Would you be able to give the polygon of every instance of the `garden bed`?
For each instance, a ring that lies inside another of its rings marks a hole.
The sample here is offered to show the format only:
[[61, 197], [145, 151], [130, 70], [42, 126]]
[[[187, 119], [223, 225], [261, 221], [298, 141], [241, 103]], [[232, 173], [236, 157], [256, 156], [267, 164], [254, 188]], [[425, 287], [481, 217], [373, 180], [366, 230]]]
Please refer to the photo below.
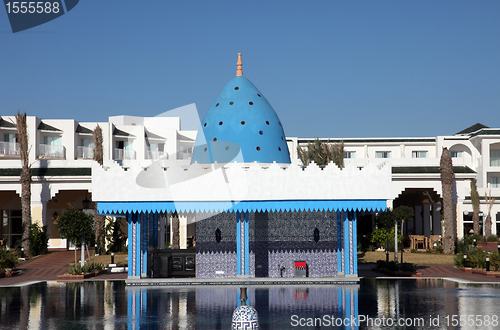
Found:
[[57, 280], [59, 281], [70, 280], [74, 281], [75, 280], [82, 280], [97, 276], [101, 274], [106, 272], [106, 270], [98, 270], [100, 271], [95, 271], [83, 274], [75, 275], [68, 274], [60, 275], [57, 276]]

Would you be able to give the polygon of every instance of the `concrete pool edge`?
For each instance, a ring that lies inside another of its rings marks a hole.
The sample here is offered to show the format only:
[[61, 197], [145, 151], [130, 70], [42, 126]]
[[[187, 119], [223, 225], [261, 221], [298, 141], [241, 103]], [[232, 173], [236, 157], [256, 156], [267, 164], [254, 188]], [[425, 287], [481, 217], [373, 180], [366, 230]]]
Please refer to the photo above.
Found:
[[141, 279], [126, 279], [125, 282], [127, 286], [171, 286], [214, 285], [301, 285], [305, 284], [310, 285], [341, 284], [359, 284], [360, 278], [354, 275], [355, 276], [337, 277], [297, 278], [176, 278], [154, 279], [147, 278]]

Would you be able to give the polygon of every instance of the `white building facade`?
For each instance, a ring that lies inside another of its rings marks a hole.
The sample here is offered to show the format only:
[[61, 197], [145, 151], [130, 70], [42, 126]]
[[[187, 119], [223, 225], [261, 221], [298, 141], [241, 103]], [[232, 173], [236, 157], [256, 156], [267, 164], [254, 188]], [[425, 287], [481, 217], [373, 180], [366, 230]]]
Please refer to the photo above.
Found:
[[[104, 168], [120, 167], [124, 170], [148, 167], [153, 163], [188, 165], [198, 131], [182, 131], [180, 119], [175, 117], [150, 117], [118, 116], [110, 117], [108, 122], [77, 122], [73, 120], [42, 119], [28, 115], [29, 157], [33, 175], [32, 192], [32, 221], [47, 226], [50, 238], [49, 249], [67, 248], [67, 241], [60, 238], [53, 221], [61, 212], [69, 207], [81, 209], [83, 200], [92, 198], [93, 130], [99, 125], [103, 131]], [[440, 136], [428, 138], [402, 138], [344, 139], [345, 165], [350, 168], [363, 168], [369, 163], [391, 167], [391, 195], [387, 202], [388, 208], [403, 205], [414, 206], [416, 216], [405, 228], [406, 234], [425, 235], [441, 235], [441, 187], [439, 165], [442, 148], [447, 146], [452, 156], [456, 181], [455, 192], [457, 231], [459, 237], [469, 233], [472, 226], [472, 206], [470, 198], [470, 179], [476, 178], [478, 191], [481, 198], [480, 217], [483, 222], [491, 212], [493, 234], [500, 234], [500, 129], [494, 129], [478, 124], [451, 136]], [[0, 122], [0, 207], [2, 218], [0, 237], [11, 247], [16, 247], [21, 237], [21, 186], [19, 179], [21, 165], [14, 116], [2, 116]], [[287, 141], [293, 166], [301, 167], [297, 155], [297, 146], [305, 146], [314, 140], [288, 137]], [[187, 238], [196, 234], [190, 226], [190, 218], [181, 218], [181, 248], [186, 246]], [[375, 220], [371, 215], [358, 220], [358, 235], [371, 231]], [[485, 199], [485, 194], [499, 200], [494, 203], [490, 211]], [[165, 219], [165, 243], [170, 241], [168, 225], [170, 219]], [[322, 139], [331, 142], [340, 142], [340, 139]], [[118, 182], [115, 189], [121, 189]]]

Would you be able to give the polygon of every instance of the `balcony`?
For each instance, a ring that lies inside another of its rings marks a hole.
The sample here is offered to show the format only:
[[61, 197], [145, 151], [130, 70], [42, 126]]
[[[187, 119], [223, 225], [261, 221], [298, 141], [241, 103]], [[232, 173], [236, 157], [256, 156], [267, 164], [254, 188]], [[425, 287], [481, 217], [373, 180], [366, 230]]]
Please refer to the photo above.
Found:
[[134, 150], [130, 150], [122, 149], [115, 148], [113, 154], [113, 159], [116, 160], [132, 160], [136, 159], [136, 153]]
[[56, 145], [52, 145], [40, 144], [38, 150], [39, 159], [40, 158], [52, 158], [65, 159], [65, 148], [64, 146]]
[[146, 159], [156, 159], [154, 160], [161, 159], [168, 159], [168, 153], [163, 151], [146, 151], [145, 158]]
[[0, 142], [0, 156], [3, 157], [16, 156], [20, 156], [20, 152], [19, 145], [18, 143], [10, 142]]
[[94, 158], [93, 149], [92, 147], [88, 147], [78, 146], [77, 149], [77, 158], [82, 159], [92, 159]]

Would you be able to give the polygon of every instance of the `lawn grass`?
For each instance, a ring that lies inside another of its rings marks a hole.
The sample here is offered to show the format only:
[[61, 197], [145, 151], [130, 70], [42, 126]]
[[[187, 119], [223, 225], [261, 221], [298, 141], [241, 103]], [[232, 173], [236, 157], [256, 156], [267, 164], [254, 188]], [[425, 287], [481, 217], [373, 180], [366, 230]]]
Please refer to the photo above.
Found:
[[[454, 260], [455, 255], [437, 254], [431, 253], [419, 252], [415, 253], [405, 252], [403, 255], [403, 262], [413, 263], [419, 265], [442, 264], [454, 264], [453, 258]], [[358, 252], [358, 263], [375, 263], [379, 260], [386, 260], [386, 256], [385, 252], [373, 251], [375, 252]], [[394, 252], [389, 252], [389, 261], [394, 261]], [[398, 256], [398, 261], [401, 262], [401, 255], [399, 251]]]
[[[106, 268], [111, 262], [111, 255], [101, 255], [97, 256], [93, 255], [91, 257], [91, 262], [96, 263], [103, 264]], [[114, 258], [114, 263], [118, 266], [122, 266], [123, 264], [127, 264], [127, 260], [128, 254], [124, 253], [115, 253]], [[88, 262], [88, 259], [87, 254], [85, 254], [86, 262]]]

